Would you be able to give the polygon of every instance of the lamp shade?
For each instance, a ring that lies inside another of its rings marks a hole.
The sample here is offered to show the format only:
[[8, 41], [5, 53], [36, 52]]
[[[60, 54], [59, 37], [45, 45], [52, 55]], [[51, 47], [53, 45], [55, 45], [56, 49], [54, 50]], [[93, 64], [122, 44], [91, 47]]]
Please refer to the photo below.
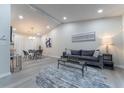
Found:
[[102, 40], [102, 44], [106, 46], [106, 53], [109, 54], [109, 45], [110, 45], [114, 44], [112, 42], [112, 37], [108, 36], [104, 37]]
[[105, 45], [112, 45], [112, 38], [110, 37], [106, 37], [102, 39], [102, 44]]

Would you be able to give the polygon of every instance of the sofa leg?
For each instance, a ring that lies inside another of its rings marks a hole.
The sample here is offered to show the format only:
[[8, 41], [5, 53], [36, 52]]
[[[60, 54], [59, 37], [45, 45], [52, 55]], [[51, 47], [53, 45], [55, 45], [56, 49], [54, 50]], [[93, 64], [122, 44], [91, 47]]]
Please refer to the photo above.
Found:
[[85, 65], [83, 63], [82, 68], [82, 77], [84, 77], [84, 69]]

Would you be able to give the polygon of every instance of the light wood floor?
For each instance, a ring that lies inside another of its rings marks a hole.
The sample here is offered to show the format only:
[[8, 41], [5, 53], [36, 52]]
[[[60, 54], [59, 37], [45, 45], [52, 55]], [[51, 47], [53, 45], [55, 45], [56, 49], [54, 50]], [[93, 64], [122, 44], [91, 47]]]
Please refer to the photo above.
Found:
[[[35, 61], [31, 61], [30, 63], [28, 62], [23, 64], [23, 70], [19, 72], [15, 73], [11, 75], [0, 79], [0, 87], [7, 88], [5, 87], [9, 88], [7, 87], [22, 88], [35, 88], [39, 87], [35, 84], [35, 78], [37, 74], [38, 74], [42, 67], [48, 65], [48, 64], [52, 64], [56, 62], [57, 64], [57, 59], [55, 58], [46, 58], [39, 60]], [[117, 88], [121, 88], [124, 87], [124, 71], [123, 69], [115, 68], [115, 70], [106, 70], [108, 69], [101, 70], [108, 78], [110, 82], [113, 86], [113, 87]]]

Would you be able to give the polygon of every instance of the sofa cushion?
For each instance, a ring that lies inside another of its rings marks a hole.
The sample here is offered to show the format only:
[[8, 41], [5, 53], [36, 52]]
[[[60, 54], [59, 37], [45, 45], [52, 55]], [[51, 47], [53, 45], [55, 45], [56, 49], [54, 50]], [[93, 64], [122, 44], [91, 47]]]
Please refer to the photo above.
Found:
[[71, 50], [71, 55], [77, 55], [81, 56], [81, 50]]
[[96, 51], [94, 50], [81, 50], [81, 56], [93, 56], [94, 52]]
[[81, 59], [85, 60], [94, 61], [98, 61], [99, 60], [97, 56], [97, 58], [92, 56], [81, 56]]

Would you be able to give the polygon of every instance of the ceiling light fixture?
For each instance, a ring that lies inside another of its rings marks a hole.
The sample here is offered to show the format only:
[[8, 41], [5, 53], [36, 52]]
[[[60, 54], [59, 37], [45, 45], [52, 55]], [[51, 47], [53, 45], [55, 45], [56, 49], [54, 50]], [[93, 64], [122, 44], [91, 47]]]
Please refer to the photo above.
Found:
[[33, 40], [37, 38], [36, 37], [32, 37]]
[[96, 12], [101, 13], [103, 12], [103, 9], [100, 9]]
[[[28, 39], [33, 40], [37, 39], [36, 38], [35, 36], [29, 36]], [[32, 35], [34, 32], [34, 27], [31, 27]]]
[[63, 20], [67, 20], [67, 17], [63, 17]]
[[28, 39], [33, 40], [37, 39], [35, 38], [37, 37], [29, 36]]
[[47, 29], [50, 29], [50, 26], [46, 26]]
[[16, 31], [16, 28], [13, 28], [13, 31]]
[[18, 19], [22, 19], [21, 20], [25, 18], [21, 15], [17, 16], [20, 18]]

